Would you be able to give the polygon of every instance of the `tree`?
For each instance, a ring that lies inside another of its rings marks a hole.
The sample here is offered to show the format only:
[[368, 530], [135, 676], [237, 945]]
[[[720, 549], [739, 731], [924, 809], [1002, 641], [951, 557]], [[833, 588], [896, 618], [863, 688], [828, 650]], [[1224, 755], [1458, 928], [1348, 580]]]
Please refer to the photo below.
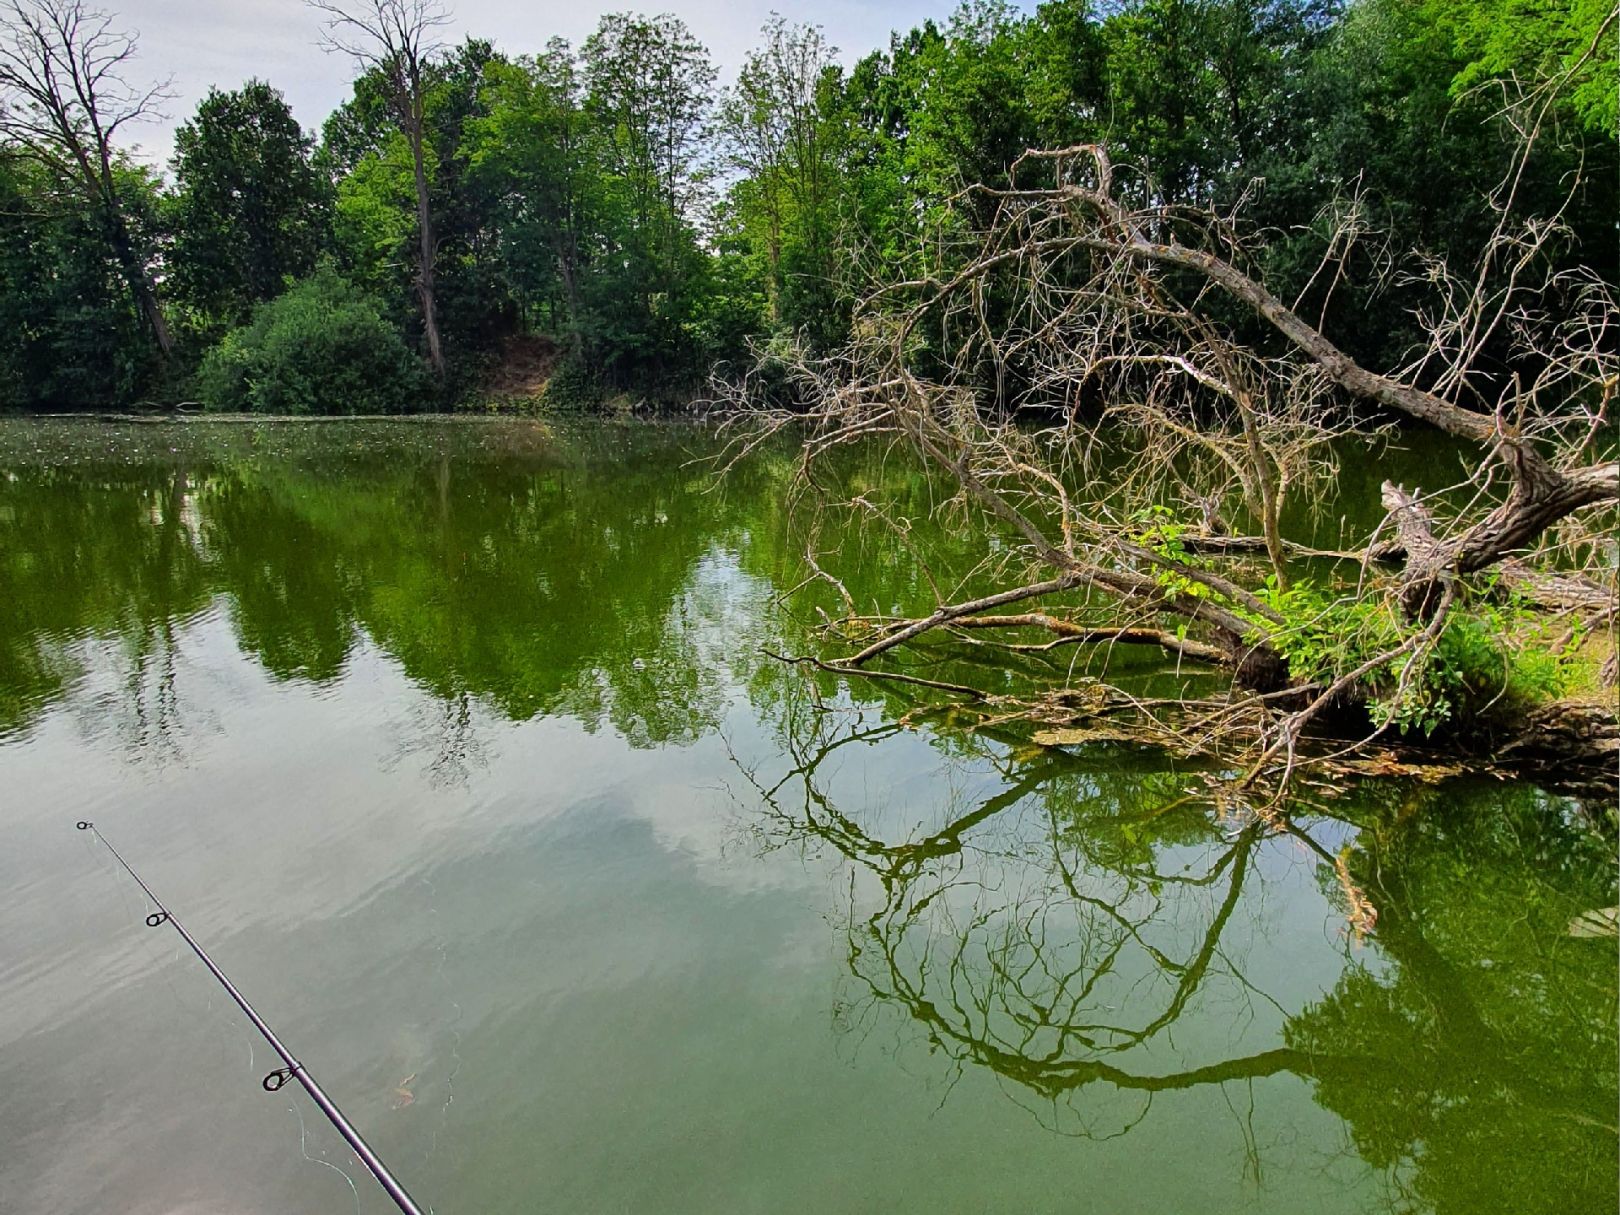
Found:
[[[1570, 234], [1559, 255], [1562, 270], [1590, 269], [1616, 285], [1620, 257], [1614, 216], [1620, 209], [1620, 146], [1611, 127], [1601, 132], [1583, 128], [1572, 105], [1597, 80], [1606, 80], [1608, 96], [1619, 94], [1612, 41], [1614, 22], [1594, 23], [1575, 62], [1537, 42], [1536, 34], [1558, 24], [1532, 19], [1541, 6], [1518, 6], [1510, 21], [1495, 4], [1465, 0], [1360, 0], [1324, 31], [1299, 67], [1298, 91], [1274, 101], [1270, 111], [1296, 115], [1251, 173], [1265, 178], [1257, 221], [1306, 236], [1278, 246], [1294, 263], [1283, 295], [1299, 291], [1316, 271], [1315, 247], [1328, 219], [1354, 209], [1362, 227], [1398, 234], [1401, 245], [1430, 251], [1459, 267], [1477, 257], [1501, 218], [1491, 201], [1497, 183], [1512, 174], [1514, 222], [1559, 214]], [[1336, 289], [1318, 305], [1346, 327], [1347, 349], [1364, 361], [1393, 364], [1407, 357], [1409, 314], [1422, 304], [1422, 277], [1386, 276], [1388, 245], [1368, 233], [1357, 244], [1352, 273], [1335, 278]], [[1509, 103], [1536, 79], [1538, 65], [1563, 82], [1550, 96], [1544, 131], [1527, 158], [1515, 155], [1522, 140], [1508, 120]], [[1516, 64], [1470, 59], [1471, 38], [1499, 16], [1500, 40], [1512, 38], [1525, 54]]]
[[437, 310], [436, 267], [438, 248], [429, 182], [428, 68], [435, 49], [434, 31], [448, 22], [448, 13], [434, 0], [308, 0], [312, 8], [325, 15], [328, 47], [351, 57], [363, 70], [376, 73], [382, 102], [409, 149], [416, 209], [418, 243], [416, 284], [430, 366], [441, 379], [446, 369]]
[[265, 82], [254, 80], [235, 92], [212, 90], [200, 104], [195, 117], [177, 130], [173, 171], [176, 189], [171, 207], [173, 284], [176, 295], [217, 322], [232, 326], [245, 320], [253, 305], [279, 294], [289, 281], [311, 274], [324, 241], [331, 190], [311, 164], [312, 141], [299, 127], [281, 94]]
[[[731, 166], [746, 175], [735, 192], [747, 225], [759, 228], [767, 265], [768, 308], [771, 322], [797, 326], [819, 319], [826, 321], [834, 311], [827, 289], [832, 285], [833, 210], [837, 186], [837, 131], [828, 114], [828, 91], [836, 85], [836, 49], [827, 43], [819, 26], [789, 26], [780, 16], [773, 16], [763, 29], [765, 45], [749, 55], [721, 107], [721, 128]], [[805, 299], [803, 305], [784, 307], [785, 265], [796, 264], [795, 293]]]
[[511, 331], [516, 322], [516, 308], [495, 240], [499, 204], [486, 179], [473, 170], [471, 133], [491, 112], [491, 70], [507, 62], [488, 41], [470, 38], [432, 58], [427, 69], [429, 144], [434, 153], [430, 183], [438, 251], [438, 284], [446, 338], [469, 350], [486, 348]]
[[278, 414], [372, 414], [414, 411], [419, 397], [420, 364], [412, 356], [395, 328], [383, 318], [373, 300], [331, 271], [325, 270], [254, 309], [251, 322], [229, 333], [204, 359], [198, 375], [199, 389], [208, 408]]
[[[1620, 307], [1596, 273], [1561, 271], [1552, 253], [1566, 233], [1554, 217], [1516, 222], [1510, 182], [1492, 204], [1502, 222], [1464, 271], [1417, 253], [1432, 299], [1411, 337], [1421, 357], [1385, 372], [1363, 366], [1246, 267], [1264, 264], [1265, 233], [1249, 230], [1239, 214], [1170, 203], [1153, 183], [1116, 167], [1100, 144], [1027, 154], [1033, 184], [972, 189], [934, 267], [910, 280], [879, 283], [857, 309], [853, 340], [834, 357], [797, 363], [811, 437], [806, 462], [858, 436], [893, 435], [959, 491], [945, 500], [981, 510], [986, 565], [1005, 570], [1010, 546], [1030, 576], [913, 618], [851, 616], [841, 627], [864, 641], [834, 669], [853, 670], [935, 629], [1043, 629], [1065, 644], [1143, 644], [1231, 671], [1238, 697], [1178, 704], [1167, 722], [1148, 711], [1142, 736], [1232, 764], [1237, 795], [1292, 774], [1307, 726], [1356, 706], [1374, 737], [1389, 731], [1429, 733], [1448, 721], [1494, 748], [1490, 725], [1521, 731], [1561, 688], [1562, 672], [1521, 658], [1553, 646], [1558, 629], [1596, 629], [1615, 612], [1602, 554], [1620, 492], [1620, 466], [1599, 440], [1619, 373], [1611, 339]], [[1376, 440], [1375, 410], [1441, 433], [1470, 453], [1465, 500], [1383, 484], [1384, 523], [1357, 553], [1323, 553], [1285, 534], [1285, 500], [1333, 477], [1331, 439], [1349, 433]], [[1318, 588], [1292, 582], [1299, 556], [1355, 558], [1352, 571]], [[1611, 708], [1570, 749], [1595, 763], [1614, 732]], [[1172, 502], [1206, 517], [1252, 520], [1260, 535], [1238, 538], [1187, 519]], [[1069, 595], [1064, 612], [997, 612], [1017, 602]], [[1506, 587], [1541, 611], [1525, 622], [1500, 608]], [[1323, 252], [1324, 277], [1341, 273], [1342, 236]], [[1043, 705], [1031, 711], [1084, 722], [1097, 712]], [[928, 332], [962, 335], [944, 350], [923, 345]], [[1002, 293], [1000, 324], [986, 323], [986, 299]], [[987, 695], [974, 687], [933, 684], [971, 698]], [[1122, 466], [1098, 455], [1126, 443]], [[973, 228], [989, 199], [993, 221]]]
[[1616, 88], [1617, 41], [1617, 11], [1611, 0], [1572, 0], [1564, 4], [1537, 5], [1515, 0], [1427, 0], [1420, 7], [1427, 19], [1451, 37], [1456, 53], [1467, 62], [1452, 81], [1453, 92], [1460, 93], [1504, 77], [1530, 80], [1570, 73], [1569, 86], [1561, 102], [1587, 132], [1600, 139], [1614, 139], [1620, 118], [1620, 89]]
[[1289, 86], [1333, 17], [1337, 0], [1138, 0], [1105, 22], [1101, 30], [1107, 46], [1108, 119], [1101, 131], [1122, 157], [1152, 165], [1166, 200], [1197, 203], [1244, 191], [1258, 156], [1282, 135], [1295, 135]]
[[496, 209], [497, 238], [505, 275], [526, 311], [544, 305], [554, 331], [570, 330], [577, 338], [583, 318], [583, 281], [595, 233], [598, 166], [595, 147], [584, 111], [581, 84], [571, 48], [562, 39], [552, 39], [543, 55], [490, 63], [485, 69], [489, 113], [467, 126], [469, 165]]
[[125, 127], [156, 115], [157, 107], [169, 96], [166, 83], [144, 88], [131, 84], [122, 73], [138, 49], [134, 36], [115, 31], [110, 16], [86, 7], [81, 0], [9, 0], [0, 11], [0, 137], [19, 153], [40, 163], [95, 210], [131, 295], [162, 356], [167, 357], [174, 345], [146, 257], [127, 218], [115, 139]]
[[604, 239], [616, 254], [618, 274], [601, 280], [594, 305], [621, 363], [637, 364], [644, 371], [684, 360], [689, 342], [685, 331], [701, 259], [692, 227], [706, 184], [704, 141], [715, 74], [706, 50], [679, 19], [667, 14], [651, 18], [609, 13], [582, 47], [587, 109], [600, 134], [605, 186]]
[[[124, 270], [105, 238], [104, 214], [37, 161], [0, 149], [0, 408], [74, 410], [136, 399], [150, 382], [160, 358], [147, 325], [130, 294]], [[120, 164], [113, 172], [124, 216], [137, 246], [145, 246], [157, 226], [160, 199], [155, 175]]]
[[1106, 47], [1092, 0], [1049, 0], [1039, 6], [1029, 32], [1029, 52], [1032, 68], [1028, 88], [1029, 106], [1037, 124], [1039, 142], [1044, 146], [1063, 146], [1097, 138], [1102, 129], [1106, 110]]

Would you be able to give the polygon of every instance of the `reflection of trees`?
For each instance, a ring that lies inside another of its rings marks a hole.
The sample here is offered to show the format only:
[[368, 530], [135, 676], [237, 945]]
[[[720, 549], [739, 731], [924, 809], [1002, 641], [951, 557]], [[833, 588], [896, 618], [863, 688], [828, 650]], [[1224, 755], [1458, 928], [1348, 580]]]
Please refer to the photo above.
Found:
[[718, 704], [713, 675], [698, 661], [678, 613], [695, 568], [725, 522], [716, 504], [670, 473], [671, 446], [618, 453], [623, 463], [607, 470], [589, 442], [488, 461], [474, 452], [453, 461], [442, 449], [408, 458], [362, 454], [335, 467], [252, 466], [237, 471], [240, 481], [209, 515], [210, 537], [226, 561], [240, 635], [277, 673], [330, 677], [358, 628], [394, 657], [413, 680], [442, 702], [470, 696], [510, 719], [562, 712], [592, 724], [605, 719], [638, 744], [691, 740], [712, 720]]
[[[239, 643], [278, 678], [333, 680], [366, 635], [429, 694], [401, 725], [398, 758], [420, 755], [430, 780], [457, 783], [484, 761], [488, 720], [558, 714], [613, 726], [635, 745], [688, 741], [714, 728], [733, 672], [743, 674], [754, 715], [775, 723], [787, 770], [757, 780], [765, 843], [835, 848], [864, 878], [846, 921], [853, 1031], [895, 1008], [959, 1068], [985, 1069], [1061, 1128], [1097, 1135], [1135, 1123], [1156, 1094], [1284, 1074], [1300, 1076], [1414, 1206], [1443, 1210], [1615, 1210], [1615, 980], [1613, 947], [1564, 935], [1572, 915], [1616, 903], [1612, 851], [1530, 792], [1505, 788], [1415, 796], [1398, 784], [1371, 785], [1333, 811], [1359, 833], [1342, 858], [1312, 840], [1313, 819], [1284, 823], [1316, 857], [1324, 891], [1338, 897], [1338, 864], [1380, 912], [1365, 953], [1351, 953], [1332, 989], [1302, 1008], [1281, 1010], [1282, 1030], [1246, 1053], [1195, 1052], [1200, 1022], [1233, 1020], [1232, 1001], [1266, 1009], [1233, 945], [1264, 883], [1256, 861], [1271, 844], [1261, 824], [1222, 821], [1186, 792], [1190, 778], [1121, 750], [1081, 761], [941, 730], [927, 744], [988, 783], [923, 832], [850, 811], [838, 769], [865, 748], [905, 745], [919, 704], [903, 687], [861, 686], [867, 709], [854, 715], [836, 677], [747, 662], [751, 638], [726, 612], [745, 580], [785, 589], [802, 579], [804, 542], [781, 490], [787, 472], [765, 459], [711, 491], [702, 471], [681, 475], [679, 443], [655, 432], [613, 432], [517, 449], [443, 448], [451, 431], [388, 429], [383, 443], [344, 439], [380, 432], [329, 428], [274, 431], [316, 449], [303, 455], [245, 449], [123, 462], [16, 463], [0, 481], [0, 731], [23, 727], [80, 680], [86, 639], [116, 640], [117, 688], [94, 713], [133, 745], [163, 745], [178, 729], [178, 623], [224, 596]], [[883, 527], [822, 521], [821, 549], [839, 548], [848, 592], [861, 603], [909, 610], [933, 591]], [[915, 478], [913, 542], [950, 565], [924, 482]], [[850, 460], [850, 486], [906, 474], [865, 458]], [[481, 443], [506, 431], [469, 427]]]
[[[1367, 952], [1349, 951], [1337, 986], [1302, 1009], [1283, 1011], [1282, 1032], [1253, 1052], [1189, 1059], [1170, 1039], [1197, 1043], [1199, 1023], [1232, 1024], [1232, 998], [1269, 1002], [1247, 980], [1228, 938], [1263, 891], [1255, 860], [1275, 828], [1260, 821], [1224, 824], [1186, 794], [1187, 779], [1122, 760], [1085, 766], [1048, 752], [1021, 761], [986, 745], [978, 765], [997, 774], [994, 790], [946, 813], [944, 825], [893, 839], [837, 805], [841, 764], [902, 731], [900, 724], [800, 700], [781, 719], [787, 771], [768, 777], [749, 772], [763, 807], [758, 830], [766, 845], [831, 846], [870, 877], [871, 907], [853, 890], [844, 931], [857, 998], [840, 1019], [858, 1031], [886, 1008], [903, 1009], [928, 1047], [963, 1067], [989, 1069], [1011, 1095], [1058, 1129], [1088, 1135], [1125, 1132], [1147, 1113], [1155, 1094], [1289, 1073], [1310, 1082], [1319, 1103], [1344, 1118], [1363, 1160], [1386, 1171], [1402, 1208], [1465, 1211], [1613, 1210], [1615, 1203], [1615, 980], [1613, 950], [1564, 935], [1571, 914], [1614, 901], [1610, 851], [1527, 792], [1480, 794], [1465, 819], [1399, 799], [1387, 807], [1351, 801], [1343, 813], [1363, 826], [1344, 864], [1381, 913]], [[1316, 843], [1305, 820], [1282, 825], [1314, 854], [1325, 890], [1339, 896], [1334, 854]]]
[[1289, 1020], [1288, 1043], [1306, 1050], [1338, 1049], [1402, 1061], [1379, 1088], [1352, 1085], [1330, 1076], [1318, 1079], [1317, 1100], [1346, 1119], [1362, 1157], [1389, 1170], [1412, 1205], [1437, 1211], [1607, 1212], [1620, 1206], [1616, 1173], [1617, 1069], [1615, 956], [1613, 943], [1569, 938], [1569, 918], [1592, 906], [1615, 903], [1613, 846], [1531, 789], [1477, 789], [1465, 800], [1428, 792], [1375, 817], [1350, 858], [1350, 869], [1379, 908], [1377, 943], [1382, 966], [1349, 965], [1331, 993]]
[[131, 679], [101, 707], [129, 711], [149, 742], [172, 726], [177, 623], [218, 596], [224, 598], [240, 645], [277, 678], [326, 682], [339, 677], [359, 637], [367, 637], [399, 662], [407, 676], [447, 708], [433, 728], [436, 772], [477, 763], [476, 704], [515, 721], [553, 713], [611, 725], [637, 746], [691, 741], [710, 728], [722, 709], [729, 660], [705, 633], [721, 605], [702, 600], [704, 564], [763, 495], [745, 474], [712, 494], [700, 469], [683, 474], [681, 435], [659, 431], [587, 431], [571, 438], [517, 443], [503, 427], [422, 428], [276, 428], [255, 436], [242, 428], [185, 432], [187, 470], [176, 470], [167, 443], [115, 466], [89, 457], [39, 467], [20, 460], [12, 479], [0, 481], [0, 559], [11, 597], [0, 623], [0, 727], [25, 724], [74, 684], [83, 639], [117, 637], [130, 654]]
[[[788, 454], [766, 451], [716, 484], [708, 467], [684, 468], [687, 442], [702, 448], [703, 437], [654, 427], [588, 429], [558, 437], [527, 427], [385, 427], [338, 423], [309, 426], [135, 428], [128, 432], [80, 430], [53, 463], [0, 451], [12, 480], [0, 481], [0, 568], [16, 591], [0, 626], [0, 689], [17, 703], [0, 705], [0, 722], [24, 723], [66, 692], [77, 676], [77, 645], [86, 637], [118, 637], [156, 663], [172, 650], [177, 621], [222, 598], [239, 645], [277, 679], [323, 683], [338, 678], [361, 638], [385, 650], [423, 691], [448, 704], [467, 696], [508, 720], [558, 714], [614, 728], [637, 747], [693, 741], [717, 722], [733, 676], [752, 668], [761, 621], [738, 618], [732, 600], [769, 584], [784, 588], [801, 579], [804, 541], [785, 492], [794, 468]], [[860, 568], [849, 585], [865, 600], [927, 593], [927, 578], [892, 530], [852, 516], [822, 536]], [[855, 488], [883, 478], [909, 487], [920, 520], [931, 488], [919, 474], [852, 451], [848, 476]], [[919, 521], [912, 543], [946, 567], [954, 561], [952, 536]], [[105, 432], [129, 455], [112, 464], [98, 453]], [[164, 686], [148, 679], [129, 686], [126, 706]], [[152, 702], [139, 706], [148, 723], [160, 720]], [[749, 693], [774, 687], [770, 671]]]
[[355, 638], [352, 604], [355, 577], [343, 561], [343, 534], [320, 528], [294, 508], [301, 490], [314, 497], [315, 487], [280, 484], [258, 471], [226, 466], [211, 482], [203, 498], [205, 530], [216, 577], [215, 585], [230, 594], [239, 644], [278, 679], [303, 678], [322, 683], [338, 676]]
[[184, 467], [95, 462], [72, 468], [49, 465], [15, 468], [0, 478], [0, 581], [6, 600], [0, 615], [0, 732], [22, 728], [85, 676], [82, 642], [87, 636], [119, 640], [119, 693], [103, 696], [94, 706], [94, 727], [115, 730], [130, 745], [155, 755], [173, 746], [179, 723], [179, 702], [175, 684], [176, 626], [208, 602], [208, 572], [194, 529], [194, 479]]

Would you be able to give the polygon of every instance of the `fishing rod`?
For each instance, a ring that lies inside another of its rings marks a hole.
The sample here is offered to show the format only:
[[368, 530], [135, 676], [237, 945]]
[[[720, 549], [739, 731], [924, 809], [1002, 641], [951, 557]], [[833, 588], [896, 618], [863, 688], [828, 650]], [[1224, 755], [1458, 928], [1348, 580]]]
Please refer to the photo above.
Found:
[[290, 1080], [296, 1079], [354, 1151], [362, 1163], [405, 1215], [423, 1215], [422, 1210], [336, 1105], [203, 948], [106, 838], [89, 821], [79, 820], [76, 825], [78, 830], [91, 832], [134, 879], [158, 910], [146, 916], [146, 925], [155, 928], [169, 922], [219, 982], [280, 1058], [286, 1066], [266, 1075], [261, 1083], [265, 1091], [275, 1093]]

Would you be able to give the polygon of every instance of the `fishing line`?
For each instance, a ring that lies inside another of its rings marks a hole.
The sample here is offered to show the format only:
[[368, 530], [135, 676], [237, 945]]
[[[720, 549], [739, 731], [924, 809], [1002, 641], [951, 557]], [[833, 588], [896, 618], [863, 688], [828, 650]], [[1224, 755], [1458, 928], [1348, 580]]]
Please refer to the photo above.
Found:
[[344, 1169], [323, 1158], [319, 1159], [310, 1156], [307, 1151], [307, 1140], [306, 1127], [301, 1113], [296, 1104], [290, 1104], [288, 1108], [297, 1116], [300, 1133], [300, 1152], [306, 1162], [322, 1165], [336, 1172], [348, 1183], [354, 1199], [356, 1215], [360, 1215], [361, 1207], [357, 1188], [352, 1178]]
[[296, 1079], [404, 1215], [423, 1215], [422, 1210], [336, 1105], [197, 941], [113, 846], [89, 821], [79, 820], [76, 825], [78, 830], [91, 832], [121, 866], [137, 883], [157, 910], [146, 917], [147, 926], [157, 928], [168, 922], [230, 996], [280, 1058], [285, 1066], [266, 1075], [260, 1085], [272, 1094]]
[[430, 1158], [437, 1149], [441, 1133], [447, 1129], [451, 1106], [454, 1099], [454, 1084], [463, 1062], [459, 1052], [462, 1036], [459, 1026], [462, 1016], [462, 1009], [458, 1001], [451, 1001], [456, 1014], [451, 1026], [452, 1040], [451, 1050], [452, 1066], [446, 1080], [446, 1097], [440, 1112], [439, 1124], [434, 1131], [428, 1155]]
[[[138, 955], [144, 955], [147, 968], [160, 975], [175, 1011], [194, 1015], [194, 1006], [183, 1000], [174, 982], [169, 964], [181, 961], [183, 949], [177, 944], [172, 954], [155, 941], [137, 947], [134, 952]], [[93, 841], [87, 840], [84, 845], [95, 857], [96, 866], [116, 880], [119, 868], [100, 850], [95, 848]], [[120, 881], [115, 881], [112, 886], [127, 918], [137, 918], [141, 915], [136, 904], [129, 899], [127, 890]], [[150, 1009], [151, 1017], [159, 1026], [166, 1027], [172, 1024], [158, 1009]]]
[[[176, 1010], [195, 1020], [195, 1003], [182, 997], [173, 979], [170, 963], [178, 965], [183, 959], [184, 945], [177, 942], [172, 953], [153, 942], [139, 949], [148, 955], [149, 968], [162, 976], [165, 987]], [[213, 988], [209, 988], [203, 1021], [217, 1032], [224, 1057], [235, 1058], [236, 1041], [231, 1037], [231, 1028], [235, 1023], [213, 1016]], [[119, 868], [104, 850], [94, 845], [101, 838], [98, 831], [86, 829], [96, 840], [86, 839], [83, 847], [94, 857], [95, 866], [114, 878], [118, 878]], [[114, 881], [112, 887], [128, 919], [141, 918], [141, 914], [128, 897], [127, 890], [120, 881]], [[255, 1072], [254, 1038], [251, 1033], [243, 1037], [249, 1054], [247, 1071]], [[158, 1026], [171, 1029], [174, 1022], [154, 1012]]]

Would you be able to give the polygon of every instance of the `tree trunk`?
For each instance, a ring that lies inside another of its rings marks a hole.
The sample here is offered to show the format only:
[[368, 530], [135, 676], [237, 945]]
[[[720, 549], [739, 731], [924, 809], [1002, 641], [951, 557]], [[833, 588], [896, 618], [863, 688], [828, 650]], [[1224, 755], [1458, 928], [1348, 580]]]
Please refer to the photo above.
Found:
[[162, 357], [166, 360], [172, 354], [173, 340], [162, 307], [145, 267], [138, 256], [122, 215], [116, 208], [116, 204], [109, 203], [112, 242], [138, 312], [150, 327]]
[[140, 309], [152, 329], [154, 337], [162, 356], [166, 359], [172, 354], [173, 341], [162, 306], [144, 271], [137, 269], [132, 286]]
[[429, 363], [436, 377], [443, 379], [446, 368], [436, 309], [436, 240], [433, 228], [422, 131], [419, 127], [410, 133], [416, 194], [419, 232], [419, 261], [417, 288], [422, 312]]
[[1425, 619], [1439, 599], [1444, 582], [1458, 575], [1476, 572], [1497, 564], [1515, 552], [1531, 545], [1554, 523], [1582, 507], [1610, 499], [1615, 494], [1616, 464], [1597, 465], [1571, 472], [1558, 470], [1520, 445], [1505, 445], [1504, 455], [1515, 476], [1508, 499], [1461, 535], [1444, 541], [1434, 537], [1432, 515], [1412, 494], [1389, 482], [1383, 484], [1382, 501], [1394, 521], [1400, 546], [1405, 550], [1406, 562], [1400, 595], [1403, 607], [1411, 619]]

